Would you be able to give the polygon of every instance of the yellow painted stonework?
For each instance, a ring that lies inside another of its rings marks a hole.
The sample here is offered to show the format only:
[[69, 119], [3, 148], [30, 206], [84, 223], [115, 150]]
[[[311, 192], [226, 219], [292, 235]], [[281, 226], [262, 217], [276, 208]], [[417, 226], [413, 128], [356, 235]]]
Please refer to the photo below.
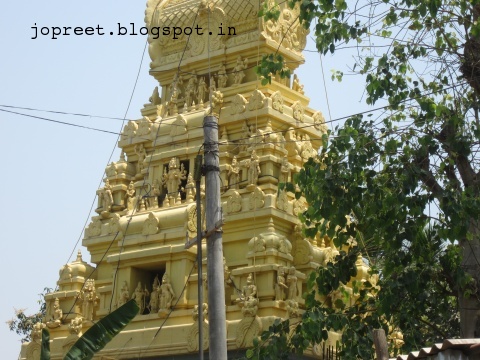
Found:
[[[317, 267], [324, 264], [337, 253], [327, 240], [304, 238], [297, 215], [307, 207], [303, 198], [296, 200], [293, 193], [278, 190], [279, 183], [290, 181], [305, 161], [316, 153], [326, 128], [322, 114], [308, 107], [309, 102], [297, 77], [286, 79], [275, 78], [270, 85], [262, 86], [253, 69], [262, 54], [278, 52], [283, 55], [292, 74], [303, 61], [302, 52], [308, 33], [295, 21], [298, 12], [281, 5], [281, 20], [265, 22], [257, 17], [258, 0], [201, 0], [148, 0], [145, 19], [148, 27], [202, 27], [204, 34], [181, 35], [176, 40], [171, 36], [149, 37], [150, 73], [160, 83], [142, 110], [142, 118], [127, 123], [118, 144], [122, 151], [121, 159], [106, 166], [104, 187], [98, 190], [97, 214], [85, 230], [83, 244], [88, 250], [92, 267], [79, 256], [59, 271], [58, 290], [46, 296], [49, 312], [44, 324], [50, 329], [52, 359], [60, 359], [78, 337], [95, 322], [131, 298], [136, 298], [143, 311], [97, 355], [97, 359], [133, 359], [188, 354], [194, 355], [198, 348], [196, 246], [185, 249], [186, 237], [193, 238], [196, 234], [196, 211], [193, 172], [195, 155], [202, 152], [204, 116], [212, 112], [218, 114], [220, 139], [220, 174], [222, 181], [223, 238], [228, 349], [234, 352], [252, 345], [252, 339], [279, 317], [295, 319], [301, 315], [306, 276]], [[39, 331], [43, 325], [38, 324], [31, 342], [22, 346], [21, 359], [34, 359], [39, 357]], [[234, 27], [236, 35], [217, 35], [220, 29], [227, 34]], [[207, 315], [205, 345], [208, 350], [208, 319]], [[209, 23], [213, 34], [207, 36]], [[202, 264], [205, 275], [207, 259]]]

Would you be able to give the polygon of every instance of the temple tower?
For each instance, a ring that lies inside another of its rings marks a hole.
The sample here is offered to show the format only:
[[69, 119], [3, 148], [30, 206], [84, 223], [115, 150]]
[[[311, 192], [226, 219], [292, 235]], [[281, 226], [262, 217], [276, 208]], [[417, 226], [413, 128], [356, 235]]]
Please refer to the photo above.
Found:
[[[194, 359], [198, 348], [198, 311], [205, 312], [205, 347], [208, 351], [208, 305], [197, 307], [197, 282], [196, 246], [185, 249], [186, 238], [196, 237], [197, 226], [193, 173], [195, 156], [203, 151], [203, 119], [206, 114], [215, 113], [219, 118], [220, 174], [222, 180], [223, 244], [225, 263], [225, 278], [227, 345], [231, 358], [240, 357], [253, 340], [277, 318], [298, 318], [302, 313], [305, 278], [313, 269], [326, 263], [336, 252], [327, 239], [305, 239], [298, 216], [307, 206], [303, 198], [296, 199], [293, 193], [279, 188], [279, 184], [292, 181], [304, 162], [316, 154], [326, 129], [322, 113], [308, 107], [309, 101], [294, 71], [304, 60], [302, 53], [308, 32], [296, 21], [299, 11], [281, 3], [279, 21], [264, 21], [256, 15], [265, 4], [256, 0], [163, 0], [148, 0], [145, 15], [146, 26], [150, 29], [149, 43], [150, 73], [158, 82], [149, 101], [141, 110], [142, 118], [127, 122], [118, 145], [121, 150], [121, 158], [107, 166], [103, 187], [97, 191], [98, 201], [97, 214], [85, 230], [83, 245], [88, 249], [93, 267], [84, 262], [80, 253], [77, 260], [61, 269], [57, 290], [46, 297], [49, 311], [45, 324], [50, 328], [52, 359], [60, 359], [76, 339], [92, 324], [131, 298], [137, 299], [142, 312], [99, 353], [102, 359], [160, 358], [172, 354]], [[263, 54], [277, 53], [283, 56], [291, 79], [275, 77], [270, 84], [263, 85], [254, 71]], [[21, 359], [34, 359], [38, 351], [38, 336], [23, 346]], [[276, 6], [275, 1], [267, 0], [265, 6]], [[201, 264], [205, 275], [207, 258]]]

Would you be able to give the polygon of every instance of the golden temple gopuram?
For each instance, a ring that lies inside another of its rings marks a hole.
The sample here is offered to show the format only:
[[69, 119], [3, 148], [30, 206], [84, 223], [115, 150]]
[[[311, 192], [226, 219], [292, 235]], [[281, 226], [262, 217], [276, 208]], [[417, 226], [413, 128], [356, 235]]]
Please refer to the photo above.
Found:
[[[296, 199], [293, 193], [279, 189], [279, 184], [292, 181], [304, 162], [315, 155], [327, 130], [322, 113], [308, 107], [309, 101], [295, 72], [305, 59], [302, 54], [308, 32], [297, 22], [298, 10], [267, 0], [267, 6], [280, 6], [279, 21], [265, 21], [257, 15], [264, 3], [257, 0], [148, 0], [145, 19], [147, 29], [181, 28], [181, 35], [149, 35], [150, 74], [159, 82], [137, 120], [127, 121], [118, 143], [121, 153], [119, 159], [106, 167], [103, 187], [97, 190], [98, 200], [96, 211], [84, 233], [83, 245], [88, 251], [60, 269], [56, 290], [45, 297], [48, 313], [43, 323], [35, 324], [31, 342], [23, 344], [20, 359], [30, 360], [39, 358], [42, 327], [49, 328], [51, 359], [61, 359], [77, 339], [94, 323], [130, 299], [135, 299], [140, 307], [141, 313], [94, 358], [103, 359], [198, 359], [198, 279], [197, 246], [186, 248], [186, 240], [197, 237], [196, 193], [193, 178], [194, 158], [203, 152], [204, 135], [202, 125], [206, 114], [217, 114], [219, 125], [219, 152], [223, 225], [223, 238], [227, 342], [229, 358], [241, 358], [256, 337], [278, 318], [289, 318], [293, 321], [301, 316], [304, 303], [302, 296], [307, 275], [316, 268], [323, 265], [337, 253], [326, 238], [304, 238], [298, 215], [308, 207], [303, 198]], [[292, 76], [288, 78], [275, 77], [270, 84], [263, 86], [254, 69], [264, 54], [281, 54]], [[208, 354], [208, 304], [201, 306], [204, 316], [204, 348]], [[209, 289], [206, 281], [207, 257], [202, 260], [204, 294]], [[313, 347], [310, 356], [321, 358]], [[201, 199], [207, 197], [202, 186]]]

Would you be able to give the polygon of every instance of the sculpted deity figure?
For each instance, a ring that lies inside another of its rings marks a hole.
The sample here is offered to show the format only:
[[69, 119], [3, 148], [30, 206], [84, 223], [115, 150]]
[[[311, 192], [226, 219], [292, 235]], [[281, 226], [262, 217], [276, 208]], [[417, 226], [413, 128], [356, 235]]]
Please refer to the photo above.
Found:
[[80, 316], [75, 317], [77, 318], [72, 319], [69, 325], [69, 333], [73, 335], [81, 336], [81, 332], [83, 323], [83, 318]]
[[96, 296], [95, 281], [92, 279], [88, 279], [86, 282], [84, 287], [80, 294], [80, 298], [82, 303], [82, 314], [85, 319], [89, 321], [93, 320], [94, 313], [94, 309], [99, 299], [97, 295]]
[[131, 299], [134, 299], [139, 307], [140, 308], [139, 312], [140, 316], [144, 312], [146, 305], [146, 299], [149, 295], [149, 293], [147, 289], [142, 289], [142, 285], [139, 281], [138, 284], [135, 290], [132, 294]]
[[135, 153], [138, 155], [137, 170], [137, 174], [142, 172], [141, 171], [144, 169], [144, 161], [147, 154], [143, 144], [138, 144], [140, 145], [136, 145], [134, 148]]
[[168, 193], [168, 197], [175, 198], [177, 194], [181, 181], [186, 179], [186, 172], [183, 166], [178, 170], [177, 158], [175, 157], [170, 160], [168, 168], [168, 173], [164, 173], [164, 182]]
[[257, 288], [253, 281], [253, 276], [251, 272], [247, 278], [247, 282], [245, 286], [243, 286], [242, 291], [242, 298], [237, 300], [243, 302], [242, 313], [245, 316], [255, 316], [257, 312], [258, 308]]
[[102, 201], [102, 205], [103, 211], [110, 211], [113, 204], [112, 186], [110, 184], [108, 178], [107, 180], [106, 178], [104, 187], [101, 193]]
[[285, 271], [284, 267], [279, 267], [277, 271], [277, 282], [275, 285], [275, 300], [284, 300], [285, 292], [285, 291], [289, 289], [288, 287], [285, 283], [285, 279], [284, 274], [285, 276]]
[[247, 161], [245, 166], [248, 168], [247, 179], [248, 177], [248, 184], [251, 185], [256, 185], [258, 181], [259, 173], [260, 175], [261, 171], [259, 164], [259, 158], [255, 151], [255, 150], [252, 151], [251, 160]]
[[157, 274], [154, 280], [153, 284], [152, 285], [152, 289], [153, 289], [150, 295], [150, 299], [148, 307], [150, 313], [155, 313], [159, 311], [159, 304], [160, 286], [160, 282]]
[[239, 188], [240, 178], [240, 167], [237, 161], [237, 160], [236, 156], [234, 156], [230, 165], [228, 165], [228, 171], [227, 175], [228, 179], [228, 184], [230, 189], [237, 189]]
[[185, 91], [185, 103], [187, 107], [191, 106], [192, 104], [194, 94], [196, 89], [195, 89], [197, 85], [197, 81], [196, 74], [193, 74], [188, 81]]
[[41, 322], [38, 322], [33, 325], [31, 333], [31, 337], [32, 341], [41, 342], [42, 338], [42, 331], [45, 327], [46, 326], [45, 324]]
[[234, 85], [240, 85], [242, 81], [245, 76], [244, 70], [247, 68], [248, 64], [248, 59], [246, 59], [242, 60], [242, 56], [238, 56], [236, 65], [233, 70], [234, 76]]
[[225, 64], [222, 64], [222, 65], [217, 75], [218, 79], [218, 87], [221, 88], [225, 88], [227, 85], [228, 76], [226, 70]]
[[298, 294], [296, 270], [294, 266], [290, 266], [287, 277], [288, 291], [288, 299], [295, 300]]
[[175, 294], [171, 285], [167, 274], [164, 274], [160, 288], [159, 306], [160, 310], [166, 310], [171, 308], [172, 306], [172, 302], [175, 297]]
[[127, 281], [124, 281], [121, 290], [119, 298], [119, 302], [118, 305], [119, 307], [125, 304], [130, 298], [129, 290]]
[[187, 203], [190, 203], [194, 201], [196, 191], [195, 190], [195, 181], [193, 180], [193, 176], [191, 172], [188, 175], [186, 187], [185, 186], [186, 193], [186, 197]]
[[129, 210], [133, 210], [135, 201], [135, 194], [136, 190], [135, 190], [133, 181], [132, 180], [128, 186], [124, 199], [125, 197], [125, 205], [128, 211]]
[[169, 99], [171, 102], [175, 96], [175, 100], [181, 95], [181, 91], [180, 86], [182, 84], [183, 80], [182, 76], [177, 73], [176, 73], [172, 82], [169, 87]]
[[299, 92], [300, 94], [304, 94], [304, 86], [300, 84], [297, 74], [294, 74], [292, 88], [292, 90]]
[[289, 163], [287, 155], [284, 155], [283, 159], [282, 160], [280, 172], [279, 183], [286, 183], [289, 181], [292, 165]]
[[198, 85], [197, 94], [197, 100], [199, 104], [203, 103], [205, 96], [208, 92], [208, 88], [206, 83], [204, 77], [201, 77]]
[[52, 314], [52, 318], [51, 320], [47, 322], [47, 327], [52, 328], [54, 328], [60, 326], [62, 321], [63, 313], [62, 309], [60, 307], [58, 298], [55, 298], [53, 308]]

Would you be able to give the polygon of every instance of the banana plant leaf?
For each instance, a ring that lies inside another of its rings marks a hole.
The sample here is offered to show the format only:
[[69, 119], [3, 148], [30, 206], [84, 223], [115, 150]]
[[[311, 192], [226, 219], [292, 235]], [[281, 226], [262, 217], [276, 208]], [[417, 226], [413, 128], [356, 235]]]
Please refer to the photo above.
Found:
[[139, 308], [136, 302], [132, 299], [96, 323], [89, 329], [76, 342], [65, 356], [63, 360], [89, 360], [110, 341], [138, 314]]
[[41, 347], [40, 360], [50, 360], [50, 338], [49, 331], [46, 329], [42, 329], [42, 340]]

